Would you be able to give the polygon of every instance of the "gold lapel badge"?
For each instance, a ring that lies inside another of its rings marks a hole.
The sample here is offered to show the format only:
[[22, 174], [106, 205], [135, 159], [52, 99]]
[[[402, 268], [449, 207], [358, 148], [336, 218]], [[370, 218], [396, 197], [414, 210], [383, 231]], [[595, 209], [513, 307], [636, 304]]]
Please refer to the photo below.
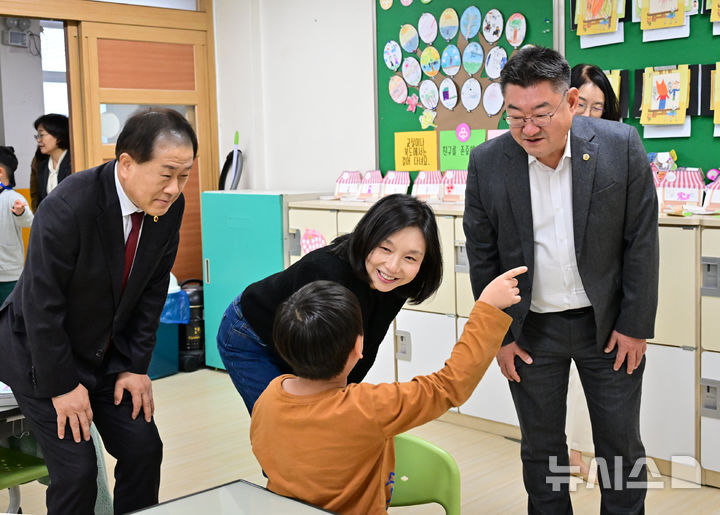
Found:
[[584, 154], [583, 154], [582, 158], [584, 161], [588, 161], [590, 159], [590, 155], [586, 153]]
[[158, 221], [158, 217], [157, 215], [153, 217], [153, 222], [157, 223]]

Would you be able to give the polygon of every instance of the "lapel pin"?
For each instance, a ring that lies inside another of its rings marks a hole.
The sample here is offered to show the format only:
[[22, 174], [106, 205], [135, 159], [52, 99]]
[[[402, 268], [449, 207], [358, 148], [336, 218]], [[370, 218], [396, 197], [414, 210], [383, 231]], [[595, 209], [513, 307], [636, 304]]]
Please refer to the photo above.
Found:
[[158, 216], [154, 216], [153, 219], [153, 220], [156, 224], [158, 221]]
[[590, 159], [590, 155], [586, 153], [584, 154], [583, 154], [582, 158], [584, 161], [588, 161]]

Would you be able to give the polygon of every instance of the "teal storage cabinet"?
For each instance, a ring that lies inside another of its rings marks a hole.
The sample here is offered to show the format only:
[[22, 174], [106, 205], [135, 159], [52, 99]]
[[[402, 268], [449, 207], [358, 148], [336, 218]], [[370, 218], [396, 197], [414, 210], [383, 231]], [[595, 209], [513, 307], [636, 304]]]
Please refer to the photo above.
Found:
[[217, 350], [216, 336], [223, 314], [233, 299], [250, 284], [267, 276], [280, 271], [289, 264], [287, 203], [292, 201], [316, 198], [319, 193], [243, 190], [231, 191], [206, 191], [201, 194], [201, 207], [204, 289], [205, 359], [208, 367], [224, 368]]

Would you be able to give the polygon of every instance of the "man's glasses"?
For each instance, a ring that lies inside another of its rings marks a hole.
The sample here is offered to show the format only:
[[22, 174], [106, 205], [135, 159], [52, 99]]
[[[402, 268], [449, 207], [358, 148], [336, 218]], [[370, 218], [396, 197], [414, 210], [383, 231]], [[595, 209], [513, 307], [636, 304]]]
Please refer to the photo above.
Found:
[[575, 114], [581, 114], [585, 113], [589, 109], [593, 113], [598, 113], [602, 114], [604, 111], [604, 106], [598, 105], [589, 106], [585, 103], [583, 101], [579, 101], [577, 109]]
[[517, 116], [512, 116], [505, 113], [504, 118], [508, 124], [509, 127], [514, 128], [522, 128], [529, 122], [530, 122], [537, 127], [543, 127], [550, 124], [553, 116], [557, 113], [564, 100], [567, 93], [566, 89], [561, 100], [552, 113], [535, 115], [527, 117]]

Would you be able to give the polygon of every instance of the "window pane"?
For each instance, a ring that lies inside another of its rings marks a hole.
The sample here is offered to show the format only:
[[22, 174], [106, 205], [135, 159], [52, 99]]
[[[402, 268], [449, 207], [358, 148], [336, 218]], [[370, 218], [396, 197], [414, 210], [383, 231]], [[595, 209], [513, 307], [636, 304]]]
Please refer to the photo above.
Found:
[[43, 82], [44, 112], [47, 113], [54, 113], [63, 114], [69, 117], [69, 112], [67, 86], [66, 82]]
[[65, 44], [64, 41], [64, 28], [49, 27], [45, 26], [41, 33], [41, 45], [42, 71], [66, 72]]
[[146, 104], [147, 105], [133, 104], [100, 104], [101, 122], [102, 144], [116, 144], [117, 138], [128, 118], [134, 114], [139, 109], [151, 107], [162, 107], [176, 110], [187, 119], [196, 132], [195, 113], [194, 106]]
[[157, 7], [170, 8], [174, 9], [196, 11], [197, 9], [197, 4], [196, 0], [94, 0], [96, 1], [114, 3], [143, 6], [152, 7]]

